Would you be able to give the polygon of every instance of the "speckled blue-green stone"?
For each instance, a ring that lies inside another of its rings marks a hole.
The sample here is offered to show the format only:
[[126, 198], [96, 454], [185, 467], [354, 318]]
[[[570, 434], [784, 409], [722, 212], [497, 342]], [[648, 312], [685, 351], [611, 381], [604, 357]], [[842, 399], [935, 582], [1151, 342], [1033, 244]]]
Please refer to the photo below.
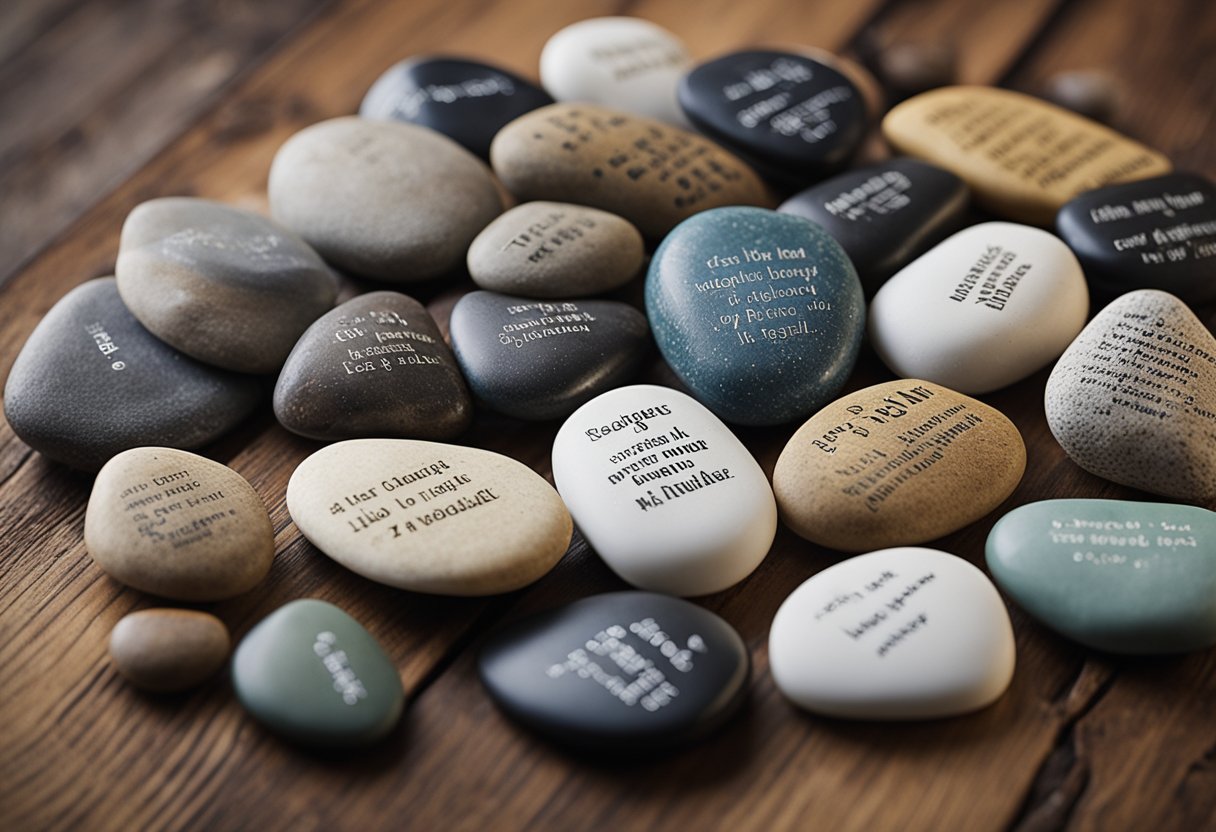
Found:
[[1042, 623], [1079, 643], [1112, 653], [1137, 654], [1175, 653], [1201, 649], [1216, 643], [1216, 512], [1187, 505], [1092, 499], [1059, 499], [1032, 503], [1011, 511], [994, 526], [987, 541], [986, 561], [995, 580], [1008, 595]]
[[654, 253], [646, 283], [646, 307], [655, 339], [666, 361], [696, 397], [725, 421], [748, 426], [776, 425], [808, 416], [835, 398], [856, 363], [865, 320], [864, 298], [857, 274], [846, 253], [821, 227], [803, 218], [752, 207], [722, 207], [696, 214], [673, 229]]

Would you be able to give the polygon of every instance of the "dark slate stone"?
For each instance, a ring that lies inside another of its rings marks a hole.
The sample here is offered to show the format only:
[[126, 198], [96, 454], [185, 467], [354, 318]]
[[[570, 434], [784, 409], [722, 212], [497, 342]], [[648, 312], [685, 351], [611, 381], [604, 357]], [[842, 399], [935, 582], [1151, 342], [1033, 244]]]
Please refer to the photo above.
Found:
[[645, 290], [647, 312], [658, 346], [670, 366], [697, 398], [727, 422], [752, 426], [774, 425], [806, 417], [834, 399], [856, 363], [865, 322], [865, 304], [858, 276], [840, 245], [818, 226], [802, 218], [758, 208], [727, 207], [701, 212], [678, 225], [657, 249], [649, 267]]
[[1157, 177], [1105, 187], [1081, 194], [1062, 206], [1056, 220], [1057, 232], [1075, 252], [1095, 293], [1111, 296], [1142, 288], [1165, 290], [1194, 305], [1216, 301], [1216, 185], [1202, 176], [1188, 173], [1172, 173]]
[[418, 301], [397, 292], [382, 291], [361, 295], [328, 312], [309, 327], [290, 354], [279, 377], [274, 396], [275, 417], [290, 431], [310, 438], [328, 440], [374, 437], [448, 439], [467, 429], [472, 417], [472, 401], [459, 369], [434, 320]]
[[637, 374], [650, 347], [649, 330], [644, 314], [625, 303], [600, 300], [541, 301], [477, 290], [461, 298], [452, 311], [449, 328], [454, 351], [475, 398], [489, 408], [515, 418], [540, 420], [564, 417], [596, 395], [629, 382]]
[[494, 701], [513, 719], [563, 745], [588, 749], [623, 750], [669, 746], [693, 740], [722, 724], [743, 702], [751, 660], [743, 640], [727, 622], [693, 603], [650, 592], [617, 592], [590, 597], [505, 627], [486, 644], [479, 657], [479, 675]]
[[875, 165], [844, 173], [796, 194], [778, 208], [780, 212], [803, 217], [819, 224], [842, 246], [856, 269], [867, 293], [872, 295], [892, 275], [961, 226], [969, 199], [968, 189], [960, 178], [941, 168], [909, 158], [897, 158]]
[[783, 183], [804, 185], [815, 182], [843, 167], [859, 147], [866, 132], [866, 110], [863, 96], [844, 74], [810, 58], [789, 52], [750, 50], [730, 54], [695, 67], [681, 82], [678, 92], [680, 106], [694, 126], [751, 162], [770, 179]]
[[391, 66], [370, 88], [360, 107], [360, 115], [368, 119], [404, 121], [428, 127], [446, 135], [476, 155], [488, 160], [490, 144], [496, 133], [509, 122], [530, 111], [553, 103], [553, 99], [538, 86], [506, 70], [480, 62], [457, 57], [414, 57]]
[[114, 278], [101, 278], [86, 282], [68, 293], [49, 311], [30, 336], [13, 365], [4, 392], [5, 415], [14, 432], [29, 445], [50, 458], [76, 468], [95, 471], [116, 453], [142, 445], [194, 449], [213, 441], [241, 421], [257, 404], [261, 391], [255, 379], [201, 364], [158, 340], [137, 322], [121, 301]]

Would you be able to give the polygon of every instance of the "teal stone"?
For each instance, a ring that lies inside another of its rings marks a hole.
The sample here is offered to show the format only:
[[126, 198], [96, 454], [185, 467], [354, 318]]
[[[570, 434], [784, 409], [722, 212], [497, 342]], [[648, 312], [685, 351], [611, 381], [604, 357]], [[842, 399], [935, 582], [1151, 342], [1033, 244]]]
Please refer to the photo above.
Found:
[[749, 426], [775, 425], [806, 417], [834, 399], [856, 364], [866, 317], [862, 290], [856, 271], [841, 246], [818, 225], [801, 217], [753, 207], [722, 207], [696, 214], [673, 229], [655, 252], [645, 284], [646, 306], [654, 337], [666, 361], [693, 394], [723, 420]]
[[239, 701], [253, 716], [271, 730], [291, 740], [308, 746], [331, 747], [366, 745], [387, 735], [398, 722], [404, 706], [404, 692], [398, 671], [377, 642], [356, 620], [334, 605], [313, 598], [287, 603], [256, 625], [239, 644], [232, 661], [233, 684]]
[[1121, 654], [1153, 654], [1187, 652], [1216, 644], [1216, 512], [1187, 505], [1092, 499], [1062, 499], [1030, 503], [1007, 514], [994, 526], [987, 540], [986, 555], [990, 572], [1004, 591], [1038, 620], [1067, 637], [1092, 648]]

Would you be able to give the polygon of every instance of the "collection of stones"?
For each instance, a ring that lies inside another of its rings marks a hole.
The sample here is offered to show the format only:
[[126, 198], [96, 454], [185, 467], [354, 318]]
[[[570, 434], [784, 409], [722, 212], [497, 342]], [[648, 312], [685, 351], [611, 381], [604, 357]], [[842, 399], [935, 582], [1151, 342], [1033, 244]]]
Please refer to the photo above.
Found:
[[[3, 400], [13, 431], [48, 458], [98, 473], [86, 513], [85, 542], [94, 562], [120, 583], [177, 602], [213, 602], [249, 591], [269, 573], [276, 546], [266, 506], [237, 472], [194, 453], [245, 418], [262, 398], [259, 377], [277, 373], [272, 409], [286, 430], [326, 443], [293, 471], [285, 498], [294, 525], [322, 553], [369, 580], [415, 592], [468, 596], [512, 592], [543, 577], [567, 552], [575, 525], [607, 565], [636, 591], [596, 595], [496, 631], [480, 653], [480, 679], [509, 716], [563, 745], [634, 748], [682, 743], [721, 725], [743, 700], [751, 670], [748, 648], [728, 622], [681, 597], [715, 593], [743, 581], [767, 556], [780, 520], [812, 544], [856, 555], [814, 575], [784, 601], [771, 625], [768, 661], [780, 692], [812, 713], [863, 719], [923, 719], [962, 714], [994, 703], [1011, 683], [1016, 653], [1007, 607], [987, 574], [958, 556], [920, 546], [987, 516], [1016, 490], [1027, 462], [1021, 433], [1001, 412], [973, 397], [1012, 385], [1055, 362], [1046, 389], [1046, 421], [1069, 458], [1094, 475], [1181, 502], [1216, 500], [1216, 341], [1188, 306], [1216, 301], [1216, 187], [1109, 128], [1040, 99], [991, 87], [941, 87], [908, 98], [886, 114], [881, 131], [900, 156], [864, 169], [847, 169], [876, 114], [872, 83], [855, 64], [818, 52], [744, 50], [695, 66], [675, 35], [640, 19], [601, 17], [564, 28], [543, 49], [541, 85], [481, 62], [427, 56], [392, 66], [369, 91], [359, 113], [304, 128], [280, 147], [269, 174], [270, 219], [200, 198], [156, 198], [132, 210], [123, 229], [115, 277], [84, 282], [48, 312], [13, 365]], [[1216, 516], [1194, 505], [1060, 498], [1020, 506], [999, 519], [987, 541], [987, 567], [1005, 594], [1048, 627], [1090, 648], [1118, 653], [1174, 653], [1216, 644]], [[312, 746], [369, 743], [393, 730], [405, 702], [399, 673], [370, 633], [336, 606], [307, 598], [283, 606], [253, 628], [230, 655], [237, 698], [267, 728]], [[151, 608], [125, 617], [111, 633], [112, 660], [132, 684], [177, 691], [204, 681], [230, 660], [229, 632], [210, 613]], [[522, 462], [450, 441], [469, 427], [476, 406], [521, 420], [563, 420], [552, 447], [553, 486]], [[397, 289], [466, 269], [478, 288], [455, 303], [445, 335], [422, 304]], [[730, 428], [798, 423], [769, 478]], [[898, 379], [840, 395], [866, 340]], [[634, 383], [654, 344], [687, 391]], [[340, 303], [338, 268], [386, 287]], [[644, 305], [611, 295], [644, 272]], [[971, 201], [1000, 220], [962, 227]]]

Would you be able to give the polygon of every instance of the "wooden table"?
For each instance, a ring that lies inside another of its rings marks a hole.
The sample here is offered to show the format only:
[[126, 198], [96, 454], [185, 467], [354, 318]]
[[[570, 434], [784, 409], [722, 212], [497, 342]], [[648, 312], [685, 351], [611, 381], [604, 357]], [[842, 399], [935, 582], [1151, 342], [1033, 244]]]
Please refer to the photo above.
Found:
[[[820, 829], [1197, 829], [1216, 825], [1216, 649], [1174, 658], [1132, 660], [1101, 656], [1067, 643], [1012, 608], [1019, 660], [1012, 688], [996, 705], [972, 716], [920, 724], [869, 724], [821, 719], [797, 711], [778, 696], [767, 668], [766, 637], [775, 608], [798, 584], [841, 557], [781, 531], [766, 562], [740, 586], [700, 601], [735, 625], [749, 644], [755, 665], [749, 702], [731, 725], [692, 749], [609, 762], [559, 752], [511, 725], [495, 710], [475, 678], [474, 654], [484, 634], [502, 620], [622, 585], [578, 539], [563, 563], [539, 584], [508, 596], [475, 600], [419, 596], [375, 585], [331, 563], [302, 539], [284, 509], [284, 486], [293, 467], [317, 447], [276, 427], [268, 408], [206, 452], [247, 476], [272, 509], [279, 554], [268, 581], [242, 598], [210, 606], [238, 636], [280, 604], [305, 595], [333, 601], [367, 624], [400, 668], [409, 699], [400, 729], [373, 750], [334, 756], [300, 752], [265, 732], [240, 710], [225, 674], [190, 695], [150, 698], [120, 681], [104, 648], [111, 627], [125, 613], [157, 602], [108, 579], [89, 559], [81, 538], [90, 478], [48, 463], [0, 427], [0, 829], [516, 829], [521, 828]], [[280, 142], [308, 123], [353, 111], [372, 80], [394, 60], [425, 51], [468, 52], [534, 77], [541, 44], [556, 29], [583, 17], [624, 12], [652, 19], [681, 35], [698, 58], [757, 43], [802, 43], [848, 53], [868, 31], [884, 42], [952, 37], [959, 47], [961, 80], [1035, 91], [1055, 71], [1100, 66], [1126, 88], [1117, 126], [1172, 156], [1178, 167], [1216, 175], [1216, 12], [1208, 0], [918, 1], [644, 0], [635, 3], [447, 0], [231, 0], [223, 3], [96, 0], [8, 0], [0, 17], [0, 170], [0, 377], [42, 314], [75, 284], [112, 272], [122, 218], [139, 201], [160, 195], [191, 194], [262, 206], [268, 165]], [[986, 398], [1020, 426], [1030, 453], [1025, 481], [1002, 510], [1047, 496], [1138, 497], [1076, 469], [1049, 435], [1040, 405], [1046, 372]], [[547, 475], [554, 424], [526, 424], [482, 413], [464, 442], [513, 455]], [[982, 545], [998, 513], [934, 545], [982, 564]], [[769, 473], [792, 427], [740, 433]], [[867, 355], [849, 389], [890, 377]], [[442, 319], [451, 296], [426, 297]]]

